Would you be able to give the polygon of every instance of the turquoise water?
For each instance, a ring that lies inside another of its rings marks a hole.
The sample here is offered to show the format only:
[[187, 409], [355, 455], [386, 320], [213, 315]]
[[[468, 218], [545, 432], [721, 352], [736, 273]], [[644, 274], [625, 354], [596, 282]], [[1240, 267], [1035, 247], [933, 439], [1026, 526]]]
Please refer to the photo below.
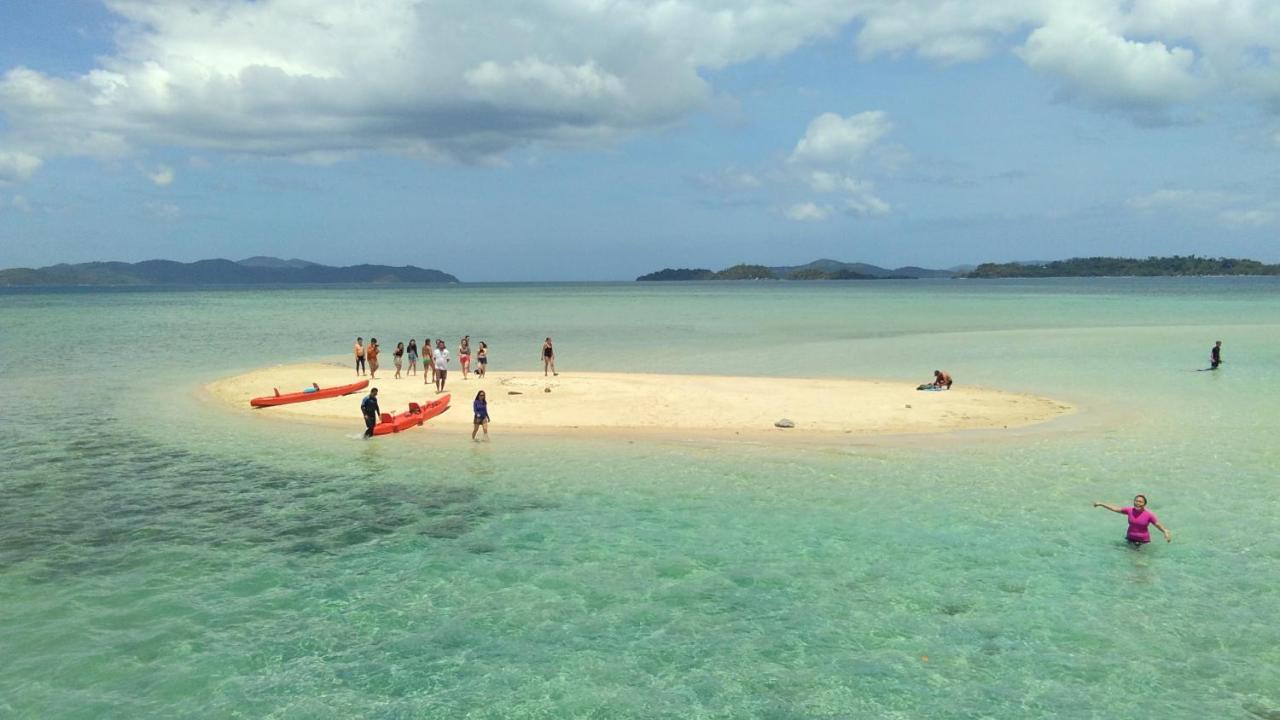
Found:
[[[1280, 282], [1226, 278], [1069, 281], [470, 286], [429, 289], [381, 288], [7, 293], [0, 295], [0, 609], [0, 718], [741, 718], [1127, 717], [1126, 702], [1155, 717], [1280, 718], [1280, 541], [1279, 490]], [[536, 369], [541, 337], [555, 336], [560, 369], [920, 379], [942, 366], [961, 382], [1035, 392], [1080, 404], [1081, 414], [1028, 432], [866, 440], [803, 446], [503, 435], [499, 397], [489, 445], [428, 431], [366, 444], [345, 431], [229, 415], [196, 392], [205, 381], [272, 363], [343, 357], [355, 334], [392, 341], [426, 335], [489, 340], [494, 367]], [[1134, 553], [1122, 544], [1123, 518], [1089, 507], [1092, 500], [1122, 502], [1143, 491], [1176, 539]], [[1200, 373], [1213, 340], [1224, 339], [1224, 369]]]

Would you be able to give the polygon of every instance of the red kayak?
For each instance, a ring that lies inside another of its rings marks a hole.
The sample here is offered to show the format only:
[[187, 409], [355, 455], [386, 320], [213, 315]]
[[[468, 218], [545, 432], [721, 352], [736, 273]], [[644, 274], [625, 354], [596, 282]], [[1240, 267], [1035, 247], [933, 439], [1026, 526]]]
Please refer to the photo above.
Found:
[[399, 432], [414, 427], [421, 426], [426, 421], [441, 414], [449, 408], [450, 394], [446, 394], [421, 406], [416, 403], [410, 403], [408, 412], [394, 414], [382, 412], [381, 421], [373, 427], [373, 435], [385, 435]]
[[282, 394], [276, 388], [274, 396], [257, 397], [250, 400], [250, 404], [254, 407], [268, 407], [326, 398], [342, 396], [354, 393], [368, 386], [369, 380], [364, 380], [347, 385], [325, 388], [314, 388], [308, 391]]

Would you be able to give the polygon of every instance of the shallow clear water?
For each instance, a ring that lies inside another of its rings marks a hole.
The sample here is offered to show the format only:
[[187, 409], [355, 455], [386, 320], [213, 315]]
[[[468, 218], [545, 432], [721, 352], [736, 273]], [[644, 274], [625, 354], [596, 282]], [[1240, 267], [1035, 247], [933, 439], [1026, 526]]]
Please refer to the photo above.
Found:
[[[1280, 718], [1280, 519], [1275, 512], [1280, 358], [1280, 282], [1228, 278], [1075, 281], [493, 286], [488, 287], [0, 293], [0, 510], [0, 717], [549, 718], [1123, 717], [1116, 703], [1141, 702], [1144, 716]], [[921, 379], [943, 366], [961, 382], [1032, 391], [1080, 404], [1081, 414], [1033, 431], [853, 441], [826, 447], [503, 435], [497, 398], [493, 442], [481, 446], [430, 430], [366, 444], [345, 431], [229, 415], [196, 392], [205, 381], [269, 363], [344, 357], [355, 334], [393, 341], [425, 334], [489, 340], [495, 367], [537, 368], [541, 337], [554, 335], [561, 369]], [[1121, 503], [1143, 491], [1176, 538], [1134, 553], [1121, 543], [1123, 518], [1089, 507], [1094, 499]], [[1224, 369], [1201, 373], [1212, 340], [1224, 339]]]

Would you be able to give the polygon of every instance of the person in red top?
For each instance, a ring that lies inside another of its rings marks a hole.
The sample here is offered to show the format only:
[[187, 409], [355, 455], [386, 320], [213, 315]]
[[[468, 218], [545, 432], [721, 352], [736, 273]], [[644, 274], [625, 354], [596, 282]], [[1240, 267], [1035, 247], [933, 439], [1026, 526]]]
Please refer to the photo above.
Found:
[[1129, 523], [1126, 535], [1126, 541], [1136, 548], [1140, 548], [1151, 541], [1148, 526], [1153, 525], [1162, 532], [1167, 543], [1172, 541], [1171, 534], [1158, 520], [1154, 513], [1146, 508], [1147, 500], [1145, 495], [1139, 494], [1134, 497], [1133, 506], [1121, 507], [1101, 502], [1094, 502], [1092, 507], [1102, 507], [1113, 512], [1125, 515]]
[[366, 349], [366, 355], [368, 363], [369, 375], [370, 379], [376, 379], [376, 372], [379, 366], [378, 357], [380, 350], [376, 338], [371, 338]]

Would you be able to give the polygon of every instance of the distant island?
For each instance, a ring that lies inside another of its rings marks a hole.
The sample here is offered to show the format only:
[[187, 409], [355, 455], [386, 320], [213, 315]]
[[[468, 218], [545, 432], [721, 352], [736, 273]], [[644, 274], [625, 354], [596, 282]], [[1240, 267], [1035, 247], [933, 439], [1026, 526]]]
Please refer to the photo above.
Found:
[[1192, 255], [1140, 259], [1105, 257], [1076, 258], [1054, 261], [993, 263], [944, 269], [930, 269], [914, 266], [907, 266], [891, 269], [863, 263], [849, 263], [826, 259], [817, 260], [804, 265], [773, 267], [755, 264], [740, 264], [718, 271], [699, 268], [669, 268], [637, 277], [637, 281], [777, 280], [861, 280], [939, 278], [991, 279], [1008, 278], [1201, 276], [1280, 275], [1280, 264], [1266, 264], [1256, 260], [1231, 258], [1205, 258]]
[[1104, 257], [1075, 258], [1066, 260], [1038, 263], [984, 263], [965, 275], [966, 278], [1036, 278], [1059, 277], [1131, 277], [1176, 276], [1253, 275], [1280, 275], [1280, 265], [1263, 263], [1255, 260], [1228, 258], [1203, 258], [1192, 255], [1139, 259]]
[[16, 268], [0, 270], [0, 286], [84, 286], [206, 285], [303, 284], [339, 284], [458, 283], [456, 276], [437, 270], [408, 266], [362, 265], [334, 267], [297, 259], [284, 260], [271, 257], [257, 256], [238, 261], [215, 259], [186, 263], [164, 260], [152, 260], [136, 263], [112, 262], [95, 262], [75, 264], [61, 264], [39, 268]]
[[740, 264], [718, 271], [696, 268], [665, 269], [637, 277], [636, 281], [758, 280], [870, 280], [887, 279], [950, 278], [962, 274], [960, 269], [938, 270], [912, 266], [890, 269], [864, 263], [849, 263], [827, 259], [819, 259], [804, 265], [771, 267], [753, 264]]

